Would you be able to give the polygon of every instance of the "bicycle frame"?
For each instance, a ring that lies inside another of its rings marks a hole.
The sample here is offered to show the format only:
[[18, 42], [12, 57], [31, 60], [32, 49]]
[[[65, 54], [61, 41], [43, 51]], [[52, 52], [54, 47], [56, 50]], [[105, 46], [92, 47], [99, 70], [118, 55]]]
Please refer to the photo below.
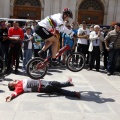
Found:
[[[69, 45], [68, 44], [66, 45], [60, 49], [59, 50], [56, 55], [56, 58], [60, 57], [62, 54], [63, 52], [64, 54], [64, 52], [69, 50], [71, 55], [71, 53], [72, 53]], [[49, 64], [49, 60], [51, 59], [52, 55], [48, 56], [43, 62], [43, 64], [39, 63], [38, 62], [37, 69], [44, 68], [44, 66]]]

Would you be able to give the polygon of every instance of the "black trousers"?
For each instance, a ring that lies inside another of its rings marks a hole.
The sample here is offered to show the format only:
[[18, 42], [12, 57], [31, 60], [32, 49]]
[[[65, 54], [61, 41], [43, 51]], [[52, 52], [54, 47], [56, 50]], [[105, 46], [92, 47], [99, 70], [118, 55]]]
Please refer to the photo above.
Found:
[[2, 57], [5, 61], [5, 64], [7, 67], [8, 63], [8, 54], [9, 48], [9, 44], [1, 44]]
[[105, 47], [105, 43], [103, 43], [103, 49], [104, 49], [103, 53], [104, 57], [104, 68], [106, 69], [107, 68], [108, 58], [108, 52], [106, 48]]
[[34, 49], [34, 57], [39, 57], [38, 52], [39, 51], [41, 50], [39, 49]]
[[116, 63], [118, 57], [120, 53], [120, 49], [111, 49], [113, 50], [109, 50], [109, 54], [107, 68], [107, 72], [110, 72], [112, 75], [115, 71]]
[[11, 67], [13, 58], [14, 55], [16, 61], [15, 70], [17, 70], [19, 66], [19, 58], [21, 49], [21, 45], [19, 44], [20, 45], [16, 44], [18, 45], [10, 46], [9, 52], [8, 63], [8, 69], [7, 67], [8, 71]]
[[96, 60], [96, 69], [100, 69], [100, 47], [98, 46], [93, 46], [93, 50], [94, 51], [90, 52], [89, 57], [89, 67], [90, 69], [94, 68], [94, 64]]
[[86, 58], [86, 54], [88, 53], [88, 45], [80, 44], [78, 42], [77, 48], [77, 52], [81, 52]]
[[62, 87], [73, 86], [68, 82], [63, 82], [63, 83], [55, 81], [41, 81], [42, 87], [40, 90], [41, 93], [57, 93], [61, 95], [73, 97], [76, 97], [75, 92], [63, 89], [61, 89]]

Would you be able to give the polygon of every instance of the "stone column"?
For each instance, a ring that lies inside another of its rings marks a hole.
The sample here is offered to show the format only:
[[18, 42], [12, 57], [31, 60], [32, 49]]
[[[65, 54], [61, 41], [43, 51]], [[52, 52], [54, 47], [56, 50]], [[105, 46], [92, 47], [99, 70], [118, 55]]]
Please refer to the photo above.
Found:
[[104, 17], [103, 24], [106, 25], [107, 25], [107, 20], [108, 14], [109, 4], [109, 0], [106, 0], [104, 7], [105, 11], [104, 9]]
[[116, 21], [119, 22], [120, 22], [120, 0], [117, 1], [117, 5], [116, 16]]
[[45, 4], [44, 8], [45, 6], [44, 11], [44, 17], [45, 17], [52, 14], [52, 7], [51, 9], [52, 0], [45, 0]]
[[9, 18], [10, 16], [10, 0], [1, 0], [2, 2], [3, 3], [0, 5], [4, 6], [2, 8], [3, 17], [5, 18]]
[[0, 16], [1, 18], [4, 17], [3, 13], [4, 5], [4, 3], [3, 5], [4, 0], [0, 0]]
[[115, 4], [116, 0], [109, 0], [108, 13], [107, 20], [107, 24], [109, 24], [109, 26], [112, 22], [116, 22], [113, 20], [115, 20], [114, 18], [115, 10]]

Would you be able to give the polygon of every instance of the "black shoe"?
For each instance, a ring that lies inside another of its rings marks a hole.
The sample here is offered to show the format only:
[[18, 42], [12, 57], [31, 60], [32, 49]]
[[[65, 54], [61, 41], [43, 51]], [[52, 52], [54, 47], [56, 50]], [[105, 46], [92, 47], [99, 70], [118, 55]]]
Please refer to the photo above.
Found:
[[107, 72], [107, 75], [110, 76], [112, 74], [109, 72]]
[[6, 74], [10, 74], [12, 71], [12, 69], [7, 69], [6, 72]]
[[13, 72], [16, 74], [18, 74], [19, 71], [17, 69]]
[[61, 65], [65, 66], [66, 64], [67, 63], [63, 63], [62, 61]]
[[99, 69], [96, 69], [97, 72], [99, 72]]
[[39, 57], [43, 57], [45, 52], [42, 50], [38, 51], [38, 53]]
[[1, 82], [5, 79], [0, 79], [0, 83]]
[[89, 71], [93, 69], [91, 68], [86, 69]]
[[53, 61], [52, 59], [50, 62], [50, 64], [54, 66], [58, 66], [59, 64], [57, 60]]
[[111, 73], [111, 75], [115, 75], [115, 73]]

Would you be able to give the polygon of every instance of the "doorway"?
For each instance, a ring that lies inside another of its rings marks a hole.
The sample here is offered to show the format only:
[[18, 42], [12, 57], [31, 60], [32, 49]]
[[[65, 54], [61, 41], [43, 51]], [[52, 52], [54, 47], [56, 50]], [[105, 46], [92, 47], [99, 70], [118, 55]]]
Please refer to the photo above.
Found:
[[13, 14], [13, 18], [26, 19], [40, 20], [41, 18], [41, 5], [39, 0], [15, 0], [14, 5]]
[[80, 25], [82, 22], [82, 21], [86, 21], [87, 24], [103, 24], [104, 11], [103, 6], [103, 5], [100, 1], [96, 0], [85, 0], [80, 4], [78, 12], [78, 21]]

